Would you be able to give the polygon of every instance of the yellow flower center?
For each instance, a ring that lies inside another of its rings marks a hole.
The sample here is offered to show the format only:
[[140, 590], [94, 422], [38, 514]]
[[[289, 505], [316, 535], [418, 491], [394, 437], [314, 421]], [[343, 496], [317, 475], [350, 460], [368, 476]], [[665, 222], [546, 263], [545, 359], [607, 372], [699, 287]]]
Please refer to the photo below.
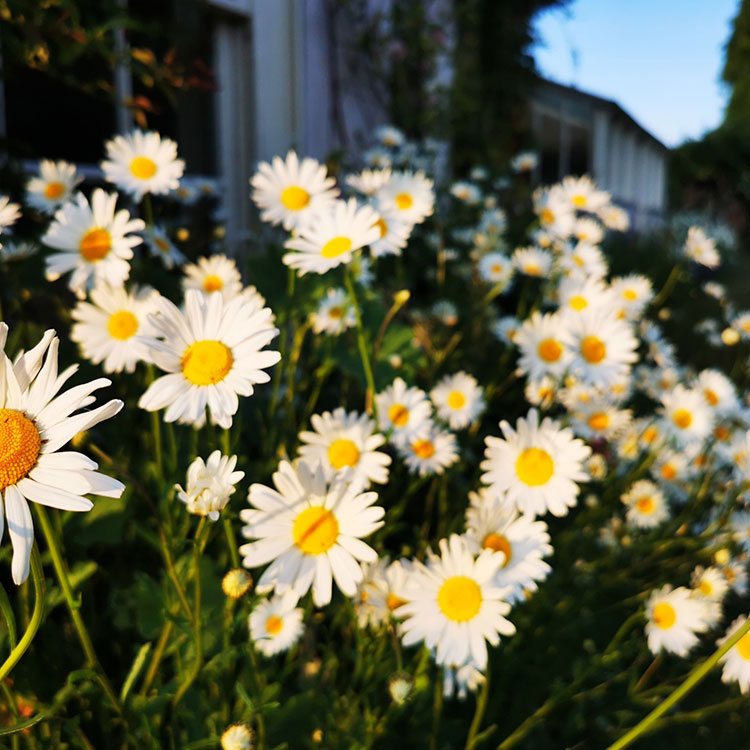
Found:
[[155, 245], [161, 252], [166, 253], [170, 251], [170, 248], [168, 242], [162, 238], [157, 237], [153, 240]]
[[386, 222], [383, 218], [379, 218], [373, 226], [375, 226], [379, 228], [381, 238], [385, 237], [388, 232], [388, 227]]
[[353, 467], [359, 462], [360, 452], [353, 441], [346, 439], [337, 439], [331, 443], [328, 449], [328, 458], [331, 465], [334, 469], [339, 470], [345, 467]]
[[409, 421], [409, 409], [402, 404], [396, 403], [391, 406], [388, 411], [388, 419], [397, 427], [403, 427]]
[[676, 469], [670, 464], [664, 464], [661, 469], [661, 477], [667, 481], [671, 481], [675, 479], [676, 475]]
[[104, 258], [111, 249], [111, 238], [109, 232], [105, 229], [95, 228], [86, 232], [81, 239], [79, 247], [80, 252], [84, 259], [90, 262], [96, 262]]
[[435, 454], [435, 446], [430, 440], [419, 440], [412, 444], [412, 451], [421, 459], [429, 459]]
[[126, 310], [120, 310], [111, 315], [107, 323], [107, 329], [110, 336], [115, 339], [120, 340], [126, 340], [132, 337], [136, 332], [139, 325], [137, 317], [131, 312]]
[[447, 403], [449, 407], [455, 410], [459, 410], [463, 408], [466, 403], [466, 398], [464, 394], [457, 390], [455, 390], [449, 393], [447, 400]]
[[445, 581], [441, 586], [438, 592], [437, 602], [442, 612], [447, 618], [456, 622], [465, 622], [474, 618], [480, 610], [482, 602], [482, 595], [480, 586], [471, 578], [464, 576], [453, 576]]
[[386, 605], [391, 612], [403, 605], [407, 603], [405, 600], [392, 593], [387, 596]]
[[521, 452], [516, 461], [515, 465], [517, 477], [524, 483], [530, 486], [540, 486], [546, 484], [550, 479], [554, 472], [554, 462], [550, 455], [543, 449], [533, 447], [528, 448]]
[[707, 402], [712, 406], [716, 406], [719, 402], [719, 398], [713, 390], [709, 389], [704, 389], [704, 396]]
[[293, 525], [293, 540], [303, 553], [311, 555], [325, 554], [336, 542], [339, 534], [339, 524], [332, 512], [320, 506], [315, 506], [303, 510], [296, 518]]
[[721, 425], [714, 428], [714, 436], [716, 440], [722, 441], [726, 441], [730, 437], [730, 433], [728, 429]]
[[209, 275], [204, 278], [203, 287], [206, 292], [210, 292], [219, 291], [223, 289], [224, 283], [220, 277], [216, 275]]
[[572, 296], [569, 302], [570, 307], [577, 311], [580, 311], [584, 309], [588, 306], [588, 302], [584, 297], [580, 295]]
[[602, 340], [595, 336], [587, 336], [582, 340], [580, 349], [581, 353], [585, 360], [591, 364], [598, 364], [606, 357], [606, 345]]
[[750, 632], [741, 638], [736, 645], [737, 650], [741, 657], [746, 660], [750, 661]]
[[411, 208], [413, 204], [413, 199], [411, 195], [407, 193], [400, 193], [396, 195], [395, 200], [396, 206], [401, 210], [407, 210]]
[[658, 429], [654, 426], [650, 426], [645, 429], [642, 435], [642, 439], [645, 443], [649, 444], [654, 442], [658, 436]]
[[700, 583], [699, 587], [698, 587], [701, 594], [707, 597], [711, 596], [713, 592], [713, 587], [711, 583], [707, 580], [703, 579]]
[[509, 563], [512, 557], [512, 547], [509, 541], [504, 535], [496, 533], [490, 533], [484, 540], [482, 544], [482, 549], [491, 549], [496, 552], [501, 552], [505, 555], [504, 568]]
[[195, 385], [204, 386], [222, 382], [233, 367], [233, 358], [231, 350], [223, 342], [212, 340], [202, 340], [194, 343], [187, 348], [182, 358], [182, 371], [187, 380]]
[[45, 186], [44, 193], [45, 197], [51, 200], [59, 199], [65, 192], [65, 186], [60, 182], [50, 182]]
[[558, 361], [563, 352], [562, 346], [555, 339], [549, 338], [542, 340], [538, 346], [538, 355], [545, 361], [551, 363]]
[[673, 421], [676, 426], [681, 429], [688, 429], [692, 423], [692, 415], [687, 409], [677, 409], [673, 415]]
[[524, 267], [524, 272], [528, 275], [540, 275], [541, 271], [540, 267], [536, 264], [532, 262], [527, 262]]
[[622, 294], [623, 298], [627, 301], [631, 302], [636, 300], [638, 295], [634, 290], [630, 289], [625, 289]]
[[585, 207], [587, 203], [586, 196], [578, 194], [572, 197], [572, 202], [575, 207], [580, 209]]
[[292, 211], [298, 211], [306, 207], [310, 201], [310, 195], [306, 190], [298, 186], [289, 186], [282, 191], [281, 196], [281, 201], [285, 208]]
[[555, 214], [548, 208], [544, 208], [540, 215], [540, 221], [542, 225], [548, 225], [554, 223], [555, 219]]
[[653, 620], [661, 629], [669, 629], [676, 623], [676, 613], [673, 607], [669, 604], [665, 602], [661, 602], [654, 607], [653, 614]]
[[157, 173], [157, 165], [152, 159], [142, 156], [137, 156], [130, 162], [130, 171], [133, 176], [141, 180], [146, 180], [151, 178]]
[[575, 264], [579, 267], [583, 268], [585, 264], [584, 265], [584, 260], [579, 256], [575, 255], [571, 255], [572, 259]]
[[35, 465], [41, 448], [41, 441], [38, 429], [22, 412], [10, 409], [0, 409], [0, 490], [15, 484], [27, 475]]
[[598, 412], [590, 416], [588, 420], [588, 424], [591, 429], [597, 431], [602, 431], [606, 430], [610, 422], [609, 416], [603, 412]]
[[265, 627], [267, 632], [271, 635], [276, 635], [282, 630], [283, 626], [283, 620], [279, 617], [275, 615], [271, 615], [266, 621]]
[[321, 255], [325, 258], [334, 258], [348, 252], [352, 246], [352, 240], [347, 237], [339, 236], [330, 240], [324, 244], [321, 250]]
[[499, 264], [493, 264], [491, 267], [491, 273], [495, 275], [500, 275], [503, 270], [503, 266]]
[[636, 505], [640, 512], [647, 515], [652, 514], [656, 507], [655, 501], [652, 498], [647, 496], [637, 500]]
[[343, 308], [340, 306], [334, 306], [330, 308], [328, 313], [330, 318], [337, 319], [341, 319], [343, 316]]

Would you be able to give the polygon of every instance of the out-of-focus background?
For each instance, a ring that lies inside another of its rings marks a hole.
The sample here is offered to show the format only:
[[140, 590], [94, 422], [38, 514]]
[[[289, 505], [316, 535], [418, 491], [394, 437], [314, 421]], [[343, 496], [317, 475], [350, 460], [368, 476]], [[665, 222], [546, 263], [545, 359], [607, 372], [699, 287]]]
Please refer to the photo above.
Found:
[[522, 149], [535, 149], [541, 157], [532, 177], [535, 183], [552, 183], [567, 174], [590, 174], [628, 211], [635, 233], [660, 226], [669, 210], [693, 210], [725, 223], [741, 235], [747, 230], [750, 190], [750, 2], [737, 0], [670, 0], [663, 2], [600, 0], [116, 0], [6, 0], [0, 3], [2, 66], [0, 129], [4, 152], [34, 168], [39, 157], [70, 159], [95, 176], [104, 140], [139, 125], [177, 140], [189, 174], [215, 179], [224, 193], [228, 244], [238, 249], [252, 240], [253, 215], [246, 184], [258, 161], [293, 148], [307, 155], [335, 160], [337, 151], [362, 148], [376, 125], [391, 122], [411, 136], [438, 139], [445, 169], [458, 178], [471, 164], [500, 165]]

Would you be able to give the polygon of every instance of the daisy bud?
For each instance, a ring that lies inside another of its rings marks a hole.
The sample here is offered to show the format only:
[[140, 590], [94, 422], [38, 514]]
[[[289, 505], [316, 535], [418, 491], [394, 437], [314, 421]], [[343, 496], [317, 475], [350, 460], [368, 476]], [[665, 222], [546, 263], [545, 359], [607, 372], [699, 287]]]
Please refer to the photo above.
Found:
[[222, 581], [222, 589], [226, 596], [236, 600], [240, 599], [250, 590], [253, 580], [249, 573], [241, 568], [237, 568], [230, 571], [225, 575]]
[[402, 706], [408, 701], [412, 694], [414, 687], [414, 682], [412, 677], [407, 673], [401, 672], [392, 676], [389, 680], [388, 689], [392, 699], [398, 706]]
[[178, 241], [182, 242], [186, 242], [190, 236], [190, 231], [186, 228], [179, 228], [176, 233], [176, 237]]
[[321, 660], [316, 658], [308, 661], [305, 664], [303, 670], [305, 677], [310, 678], [317, 676], [320, 671], [322, 663]]
[[316, 744], [322, 743], [323, 738], [323, 734], [322, 729], [318, 728], [313, 731], [311, 737], [312, 741]]
[[738, 343], [740, 338], [739, 334], [735, 329], [731, 328], [727, 328], [722, 331], [721, 335], [721, 339], [724, 344], [728, 346], [732, 346]]
[[402, 306], [407, 303], [410, 298], [410, 292], [408, 289], [404, 289], [397, 292], [394, 296], [394, 303], [400, 306]]
[[253, 750], [253, 731], [248, 725], [240, 723], [232, 725], [225, 730], [221, 737], [221, 744], [222, 750]]

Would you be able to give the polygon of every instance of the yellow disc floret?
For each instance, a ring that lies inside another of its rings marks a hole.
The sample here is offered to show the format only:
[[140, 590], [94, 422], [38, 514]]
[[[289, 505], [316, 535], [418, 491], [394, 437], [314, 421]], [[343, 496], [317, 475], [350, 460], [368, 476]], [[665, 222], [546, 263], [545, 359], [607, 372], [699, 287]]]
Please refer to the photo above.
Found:
[[458, 390], [454, 390], [448, 395], [447, 402], [448, 406], [453, 409], [456, 410], [462, 409], [466, 403], [466, 398], [464, 394]]
[[115, 339], [120, 340], [126, 340], [130, 338], [137, 332], [139, 325], [137, 317], [131, 312], [127, 310], [120, 310], [111, 315], [107, 323], [107, 329], [110, 336]]
[[130, 171], [133, 176], [141, 180], [147, 180], [153, 177], [157, 171], [157, 165], [152, 159], [142, 156], [137, 156], [130, 162]]
[[187, 348], [182, 358], [182, 371], [186, 379], [195, 385], [202, 386], [211, 385], [223, 381], [232, 368], [233, 364], [233, 358], [231, 350], [223, 342], [212, 340], [202, 340], [194, 343]]
[[545, 361], [550, 363], [558, 361], [563, 352], [562, 346], [554, 339], [548, 338], [541, 341], [538, 346], [538, 355]]
[[411, 208], [413, 204], [413, 199], [411, 195], [407, 193], [400, 193], [396, 195], [395, 200], [396, 206], [401, 210], [407, 210]]
[[435, 454], [435, 446], [430, 440], [422, 439], [412, 443], [412, 450], [420, 459], [429, 459]]
[[661, 629], [669, 629], [676, 623], [676, 613], [673, 607], [669, 604], [665, 602], [661, 602], [654, 607], [653, 614], [653, 620]]
[[353, 467], [359, 462], [360, 452], [354, 442], [348, 439], [337, 439], [332, 442], [328, 449], [328, 458], [331, 465], [334, 469], [339, 470], [345, 467]]
[[216, 291], [221, 291], [224, 285], [223, 280], [219, 276], [211, 274], [205, 277], [203, 281], [203, 285], [204, 291], [210, 293]]
[[482, 544], [482, 549], [491, 549], [496, 552], [502, 552], [505, 556], [505, 561], [503, 564], [503, 568], [509, 563], [512, 557], [512, 547], [509, 541], [504, 535], [493, 532], [486, 536]]
[[282, 631], [283, 625], [283, 620], [279, 617], [275, 615], [271, 615], [266, 621], [265, 627], [267, 632], [271, 635], [276, 635]]
[[289, 186], [282, 191], [281, 196], [281, 201], [285, 208], [289, 210], [296, 211], [303, 209], [310, 203], [310, 195], [306, 190], [298, 186]]
[[674, 412], [673, 417], [673, 421], [676, 426], [681, 429], [685, 429], [689, 428], [692, 423], [692, 414], [688, 410], [684, 409], [679, 409]]
[[388, 411], [388, 419], [397, 427], [403, 427], [409, 421], [409, 409], [402, 404], [392, 404]]
[[339, 524], [332, 512], [320, 506], [315, 506], [303, 510], [296, 518], [293, 525], [293, 538], [295, 543], [303, 553], [311, 555], [325, 554], [336, 542], [339, 534]]
[[44, 193], [45, 197], [51, 200], [55, 200], [61, 197], [65, 192], [65, 186], [60, 182], [50, 182], [45, 186]]
[[31, 420], [26, 417], [23, 412], [10, 409], [0, 409], [0, 490], [15, 484], [21, 479], [27, 476], [35, 465], [41, 448], [41, 441], [38, 429]]
[[528, 448], [521, 452], [516, 461], [515, 467], [518, 478], [524, 483], [530, 486], [540, 486], [546, 484], [550, 479], [554, 472], [554, 462], [550, 455], [543, 449], [533, 447]]
[[447, 618], [456, 622], [465, 622], [474, 618], [480, 610], [482, 602], [482, 595], [480, 586], [471, 578], [464, 576], [453, 576], [445, 581], [441, 586], [438, 592], [437, 602], [442, 612]]
[[585, 360], [591, 364], [598, 364], [606, 357], [606, 344], [598, 337], [591, 335], [585, 337], [581, 343], [580, 351]]
[[746, 660], [750, 661], [750, 632], [742, 637], [736, 645], [737, 650], [741, 657]]
[[335, 258], [348, 252], [352, 246], [352, 240], [347, 237], [339, 236], [333, 238], [324, 244], [321, 250], [321, 255], [326, 258]]
[[104, 258], [109, 252], [112, 246], [110, 233], [106, 229], [98, 228], [94, 228], [87, 231], [80, 240], [79, 248], [80, 252], [84, 259], [90, 262], [95, 262]]

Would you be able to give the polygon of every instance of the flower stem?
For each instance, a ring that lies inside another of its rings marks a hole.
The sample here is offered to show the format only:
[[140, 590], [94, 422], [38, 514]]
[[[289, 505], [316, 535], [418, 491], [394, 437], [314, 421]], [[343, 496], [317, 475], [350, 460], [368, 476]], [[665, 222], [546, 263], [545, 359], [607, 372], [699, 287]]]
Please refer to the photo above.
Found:
[[365, 407], [365, 412], [373, 414], [377, 423], [377, 410], [374, 402], [375, 386], [374, 377], [368, 352], [364, 336], [364, 331], [360, 308], [357, 299], [351, 273], [348, 267], [345, 267], [344, 272], [345, 283], [355, 315], [357, 330], [357, 338], [359, 351], [367, 384]]
[[478, 697], [477, 698], [475, 712], [470, 727], [465, 747], [465, 750], [473, 750], [476, 746], [477, 735], [479, 731], [486, 709], [489, 694], [490, 672], [490, 664], [488, 659], [485, 675], [485, 679]]
[[41, 561], [36, 542], [31, 551], [31, 573], [35, 594], [34, 609], [28, 626], [21, 639], [14, 647], [5, 661], [0, 667], [0, 683], [4, 680], [26, 651], [34, 638], [43, 618], [45, 594], [45, 583]]
[[681, 269], [681, 265], [678, 261], [672, 269], [663, 287], [651, 304], [654, 309], [661, 307], [665, 302], [671, 293], [680, 276]]
[[142, 207], [144, 220], [148, 227], [150, 228], [154, 226], [154, 218], [153, 207], [150, 194], [146, 193], [143, 197], [142, 202]]
[[228, 545], [232, 567], [235, 568], [239, 568], [241, 564], [237, 545], [232, 526], [230, 517], [225, 516], [222, 521]]
[[68, 576], [58, 543], [51, 525], [49, 517], [43, 505], [36, 503], [34, 505], [52, 560], [54, 569], [80, 642], [86, 656], [86, 665], [97, 671], [99, 681], [105, 693], [115, 709], [121, 715], [122, 710], [118, 699], [106, 675], [101, 667], [88, 632], [80, 613], [80, 602], [76, 601]]
[[433, 699], [433, 712], [431, 732], [428, 746], [429, 750], [437, 750], [438, 736], [443, 705], [443, 687], [442, 670], [438, 668], [435, 680], [435, 687]]
[[691, 671], [683, 682], [663, 701], [640, 722], [614, 743], [607, 748], [607, 750], [621, 750], [629, 746], [640, 736], [653, 729], [655, 722], [694, 688], [716, 665], [723, 656], [750, 631], [750, 619], [749, 619], [734, 633], [709, 657]]

